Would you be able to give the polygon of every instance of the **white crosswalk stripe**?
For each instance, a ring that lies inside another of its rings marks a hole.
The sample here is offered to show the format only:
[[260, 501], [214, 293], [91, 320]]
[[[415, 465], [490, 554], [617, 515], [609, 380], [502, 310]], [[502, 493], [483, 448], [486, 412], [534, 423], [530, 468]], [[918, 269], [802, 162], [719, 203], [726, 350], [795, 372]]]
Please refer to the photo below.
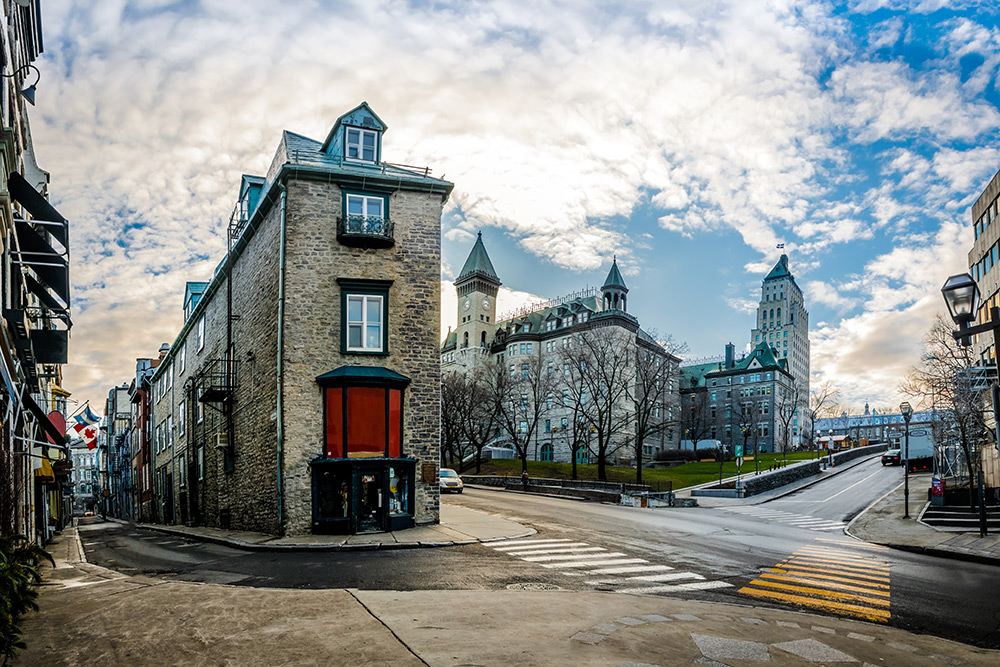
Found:
[[[613, 552], [601, 547], [591, 547], [587, 543], [565, 539], [502, 540], [488, 544], [498, 553], [511, 556], [547, 569], [557, 569], [566, 577], [599, 577], [583, 580], [587, 585], [604, 587], [611, 586], [613, 591], [629, 593], [673, 593], [729, 587], [729, 583], [722, 581], [707, 581], [703, 575], [686, 571], [676, 571], [673, 566], [650, 563], [647, 559], [631, 557], [622, 552]], [[664, 582], [685, 582], [667, 585]]]
[[826, 519], [755, 506], [736, 506], [719, 508], [727, 511], [804, 528], [815, 531], [843, 531], [847, 524], [845, 522]]

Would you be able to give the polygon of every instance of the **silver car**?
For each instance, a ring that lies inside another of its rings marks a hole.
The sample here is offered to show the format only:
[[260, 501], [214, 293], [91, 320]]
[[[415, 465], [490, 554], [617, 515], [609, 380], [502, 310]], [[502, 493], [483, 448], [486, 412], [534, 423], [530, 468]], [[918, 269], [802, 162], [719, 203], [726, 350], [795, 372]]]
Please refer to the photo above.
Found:
[[440, 469], [439, 482], [440, 490], [442, 493], [449, 492], [463, 493], [464, 485], [459, 475], [453, 469], [445, 468]]

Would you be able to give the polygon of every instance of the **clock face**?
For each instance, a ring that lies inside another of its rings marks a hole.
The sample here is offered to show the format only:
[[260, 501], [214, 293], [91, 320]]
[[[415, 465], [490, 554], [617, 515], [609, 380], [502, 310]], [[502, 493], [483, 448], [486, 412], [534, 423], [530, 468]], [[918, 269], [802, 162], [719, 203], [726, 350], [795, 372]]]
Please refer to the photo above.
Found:
[[469, 310], [471, 306], [471, 301], [467, 298], [466, 297], [463, 304], [463, 308], [467, 311]]
[[484, 310], [488, 310], [490, 306], [490, 302], [488, 298], [484, 298], [481, 304]]

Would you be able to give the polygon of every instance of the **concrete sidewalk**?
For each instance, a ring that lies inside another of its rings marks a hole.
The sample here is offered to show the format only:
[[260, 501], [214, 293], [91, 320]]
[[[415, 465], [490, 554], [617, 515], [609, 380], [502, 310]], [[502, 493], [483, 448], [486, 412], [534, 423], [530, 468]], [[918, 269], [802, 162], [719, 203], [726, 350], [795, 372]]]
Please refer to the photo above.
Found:
[[76, 528], [68, 528], [50, 545], [58, 565], [49, 571], [39, 599], [40, 611], [24, 617], [22, 626], [28, 646], [14, 664], [27, 666], [132, 665], [349, 665], [353, 666], [490, 665], [614, 665], [622, 667], [689, 665], [746, 665], [764, 662], [794, 666], [836, 663], [921, 666], [1000, 664], [1000, 652], [980, 649], [879, 624], [755, 607], [593, 591], [485, 590], [392, 591], [268, 589], [182, 582], [116, 573], [85, 563]]
[[896, 488], [857, 516], [846, 529], [847, 534], [861, 540], [894, 548], [948, 558], [1000, 565], [1000, 535], [996, 534], [980, 537], [978, 531], [968, 532], [945, 531], [918, 521], [928, 503], [922, 499], [923, 491], [930, 483], [923, 484], [923, 480], [929, 479], [928, 475], [916, 476], [919, 493], [914, 494], [914, 476], [911, 476], [911, 488], [909, 508], [910, 519], [904, 519], [905, 509], [905, 499], [903, 486]]
[[441, 508], [440, 524], [417, 527], [401, 531], [350, 535], [301, 535], [290, 537], [278, 537], [261, 533], [179, 525], [135, 524], [144, 528], [184, 536], [252, 551], [341, 551], [454, 546], [531, 536], [537, 531], [497, 515], [443, 502]]

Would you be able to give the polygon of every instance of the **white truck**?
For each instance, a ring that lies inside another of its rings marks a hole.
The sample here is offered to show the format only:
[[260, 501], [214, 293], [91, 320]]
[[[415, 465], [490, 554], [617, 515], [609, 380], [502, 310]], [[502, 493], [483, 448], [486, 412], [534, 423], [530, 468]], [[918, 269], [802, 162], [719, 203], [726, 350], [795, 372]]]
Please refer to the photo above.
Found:
[[931, 471], [933, 467], [934, 448], [931, 428], [916, 428], [909, 431], [908, 445], [905, 434], [900, 441], [900, 447], [904, 463], [910, 472], [921, 471]]

